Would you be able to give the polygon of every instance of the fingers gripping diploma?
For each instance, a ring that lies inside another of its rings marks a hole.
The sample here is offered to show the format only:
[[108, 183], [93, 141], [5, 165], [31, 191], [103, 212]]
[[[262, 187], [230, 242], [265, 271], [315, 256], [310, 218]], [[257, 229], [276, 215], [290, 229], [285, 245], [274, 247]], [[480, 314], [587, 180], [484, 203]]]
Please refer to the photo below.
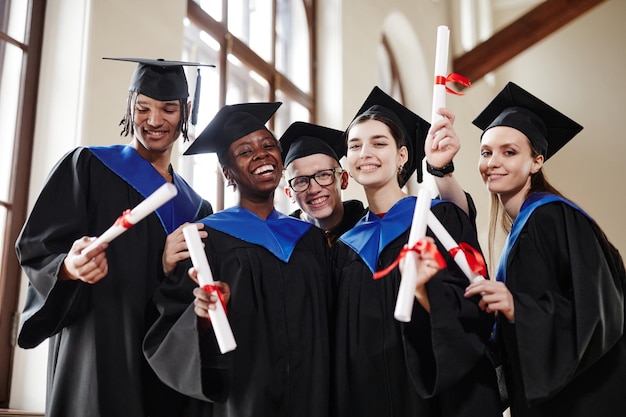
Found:
[[[426, 311], [430, 312], [430, 304], [425, 286], [439, 270], [447, 266], [441, 255], [437, 250], [434, 239], [427, 236], [417, 242], [415, 252], [418, 255], [410, 259], [415, 259], [417, 271], [417, 279], [415, 291], [415, 297], [420, 304]], [[402, 274], [406, 261], [406, 257], [400, 260], [399, 267]], [[405, 250], [409, 250], [408, 245], [405, 245]]]
[[465, 297], [469, 298], [478, 295], [483, 295], [479, 303], [479, 307], [488, 313], [495, 312], [496, 314], [501, 313], [510, 321], [514, 321], [514, 301], [511, 293], [503, 282], [487, 280], [481, 280], [473, 283], [468, 286], [465, 291]]
[[[221, 298], [214, 292], [200, 287], [195, 288], [193, 292], [195, 297], [194, 304], [194, 311], [198, 317], [209, 318], [209, 310], [215, 311], [217, 308], [217, 303], [223, 303], [224, 306], [228, 304], [230, 297], [230, 288], [228, 284], [224, 282], [216, 281], [212, 284], [218, 288]], [[192, 267], [189, 271], [189, 275], [197, 284], [197, 270]]]
[[442, 117], [433, 123], [425, 140], [425, 152], [428, 163], [435, 167], [443, 167], [449, 164], [454, 158], [460, 149], [460, 141], [453, 127], [455, 115], [446, 108], [441, 108], [438, 112]]
[[[236, 342], [226, 315], [226, 306], [227, 300], [222, 291], [226, 291], [229, 299], [230, 295], [230, 288], [224, 283], [216, 283], [213, 279], [213, 275], [202, 245], [198, 230], [194, 224], [190, 224], [183, 228], [183, 233], [188, 246], [189, 254], [194, 266], [189, 271], [189, 276], [200, 285], [201, 289], [195, 289], [194, 294], [196, 298], [194, 302], [194, 311], [198, 316], [204, 317], [205, 312], [210, 319], [221, 353], [225, 353], [236, 349]], [[200, 292], [207, 292], [206, 296]]]
[[[185, 223], [179, 227], [167, 237], [162, 258], [162, 265], [164, 274], [167, 275], [173, 271], [177, 263], [190, 257], [188, 247], [183, 232], [183, 228], [190, 226], [190, 223]], [[198, 231], [200, 238], [203, 239], [207, 237], [208, 233], [203, 230], [204, 226], [202, 223], [194, 223]]]
[[108, 272], [108, 264], [105, 250], [108, 246], [108, 243], [102, 243], [83, 252], [84, 249], [91, 245], [95, 238], [85, 236], [80, 239], [75, 241], [63, 262], [62, 268], [59, 272], [59, 280], [79, 280], [90, 284], [94, 284], [106, 276]]

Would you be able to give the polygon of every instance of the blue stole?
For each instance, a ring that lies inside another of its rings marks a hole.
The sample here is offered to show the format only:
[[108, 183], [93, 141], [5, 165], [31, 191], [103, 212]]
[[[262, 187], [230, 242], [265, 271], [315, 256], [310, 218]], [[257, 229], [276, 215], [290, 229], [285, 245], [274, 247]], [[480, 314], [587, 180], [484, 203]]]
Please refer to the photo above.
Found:
[[[128, 145], [115, 145], [111, 146], [96, 146], [88, 147], [89, 151], [107, 167], [145, 198], [149, 196], [166, 182], [151, 164], [137, 153], [135, 149]], [[193, 190], [182, 177], [173, 172], [173, 183], [178, 190], [178, 194], [155, 211], [166, 233], [169, 234], [182, 224], [186, 222], [195, 220], [202, 205], [202, 197]]]
[[236, 206], [221, 211], [206, 217], [199, 221], [207, 226], [249, 243], [259, 245], [271, 252], [275, 257], [284, 262], [288, 262], [298, 242], [313, 225], [291, 217], [274, 210], [265, 221], [249, 210]]
[[509, 254], [529, 218], [537, 207], [554, 202], [561, 202], [565, 203], [589, 217], [583, 210], [572, 202], [566, 199], [550, 193], [544, 192], [535, 192], [528, 197], [523, 203], [519, 213], [514, 222], [505, 243], [499, 262], [496, 275], [496, 281], [506, 282], [506, 267]]
[[[339, 239], [355, 251], [374, 274], [378, 259], [383, 250], [393, 241], [408, 230], [411, 226], [417, 198], [413, 196], [409, 196], [402, 199], [395, 203], [389, 211], [381, 218], [369, 210], [365, 215], [353, 228], [342, 235]], [[432, 199], [431, 208], [442, 202], [442, 200], [436, 199]]]

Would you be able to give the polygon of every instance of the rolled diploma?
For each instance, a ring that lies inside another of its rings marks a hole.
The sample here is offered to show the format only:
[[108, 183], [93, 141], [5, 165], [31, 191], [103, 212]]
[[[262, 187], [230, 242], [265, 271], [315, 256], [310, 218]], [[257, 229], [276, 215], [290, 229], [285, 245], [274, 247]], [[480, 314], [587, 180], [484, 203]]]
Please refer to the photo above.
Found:
[[[437, 76], [447, 77], [448, 46], [449, 42], [449, 31], [448, 27], [443, 25], [437, 27], [437, 34], [434, 78], [436, 82]], [[442, 116], [437, 113], [438, 109], [446, 107], [446, 88], [445, 84], [439, 84], [435, 82], [433, 92], [431, 123], [435, 122], [442, 117]]]
[[[429, 211], [427, 222], [428, 226], [436, 237], [442, 244], [448, 252], [458, 246], [457, 242], [454, 240], [439, 220], [433, 213]], [[467, 277], [471, 283], [485, 278], [473, 272], [470, 267], [465, 255], [464, 251], [458, 251], [453, 258], [462, 271]]]
[[[177, 195], [178, 190], [172, 183], [165, 183], [134, 208], [130, 212], [125, 218], [126, 222], [134, 225], [153, 212], [165, 203]], [[95, 248], [99, 245], [106, 242], [110, 242], [129, 228], [119, 224], [114, 224], [101, 235], [97, 238], [87, 247], [80, 252], [85, 253]]]
[[[189, 224], [183, 228], [183, 234], [186, 241], [192, 262], [197, 271], [200, 287], [214, 284], [212, 272], [204, 251], [198, 231], [195, 224]], [[215, 310], [209, 309], [208, 311], [220, 351], [224, 353], [234, 350], [237, 346], [222, 303], [218, 300]], [[218, 296], [217, 291], [214, 291], [210, 294]]]
[[[413, 251], [408, 251], [405, 257], [404, 267], [398, 293], [394, 312], [394, 316], [398, 321], [405, 322], [410, 322], [415, 298], [415, 292], [417, 281], [417, 254]], [[409, 233], [408, 244], [409, 248], [413, 247], [417, 242], [426, 235], [427, 219], [430, 208], [432, 197], [429, 190], [425, 187], [419, 190], [412, 220], [411, 228]]]

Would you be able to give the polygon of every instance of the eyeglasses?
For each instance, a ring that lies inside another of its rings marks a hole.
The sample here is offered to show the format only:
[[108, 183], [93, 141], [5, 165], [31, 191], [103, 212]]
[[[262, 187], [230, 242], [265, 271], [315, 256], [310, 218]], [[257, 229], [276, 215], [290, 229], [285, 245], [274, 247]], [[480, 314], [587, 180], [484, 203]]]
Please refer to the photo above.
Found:
[[318, 171], [314, 174], [306, 176], [298, 176], [288, 180], [288, 184], [294, 191], [298, 193], [306, 191], [310, 186], [311, 179], [314, 179], [318, 185], [323, 186], [328, 186], [334, 183], [335, 177], [335, 172], [343, 172], [342, 168], [335, 168]]

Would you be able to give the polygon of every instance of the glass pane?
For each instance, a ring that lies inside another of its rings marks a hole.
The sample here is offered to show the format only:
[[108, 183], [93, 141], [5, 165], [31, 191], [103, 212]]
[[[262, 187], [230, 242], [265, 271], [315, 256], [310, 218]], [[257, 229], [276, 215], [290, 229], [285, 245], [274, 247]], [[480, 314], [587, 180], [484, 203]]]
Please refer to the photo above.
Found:
[[12, 159], [16, 130], [16, 124], [18, 107], [20, 100], [21, 70], [22, 68], [23, 54], [22, 50], [10, 44], [1, 41], [0, 43], [4, 48], [4, 53], [2, 59], [0, 69], [0, 148], [3, 152], [0, 152], [0, 200], [8, 201], [12, 166]]
[[243, 65], [233, 54], [228, 56], [228, 84], [226, 89], [227, 93], [225, 102], [228, 104], [268, 101], [269, 96], [269, 85], [268, 81], [256, 72]]
[[[201, 86], [198, 100], [199, 104], [196, 127], [189, 125], [189, 135], [190, 141], [186, 143], [179, 141], [179, 172], [201, 196], [210, 202], [216, 210], [218, 191], [222, 186], [218, 179], [219, 166], [216, 156], [211, 154], [188, 156], [181, 155], [185, 149], [213, 118], [219, 108], [219, 74], [217, 68], [204, 67], [200, 69], [201, 79]], [[217, 65], [220, 46], [218, 42], [208, 34], [186, 20], [185, 25], [185, 46], [182, 60]], [[193, 101], [195, 96], [197, 68], [185, 68], [189, 84], [191, 98]]]
[[303, 0], [277, 0], [277, 7], [276, 18], [277, 22], [276, 35], [276, 69], [285, 75], [298, 87], [305, 92], [310, 92], [310, 32], [307, 22], [304, 4]]
[[311, 119], [311, 115], [308, 109], [284, 94], [281, 90], [276, 90], [276, 97], [277, 101], [281, 101], [283, 103], [279, 110], [274, 118], [274, 130], [277, 136], [280, 137], [290, 124], [296, 121], [300, 121], [309, 122]]
[[273, 22], [273, 0], [228, 0], [228, 31], [245, 43], [262, 58], [266, 61], [272, 62]]
[[194, 0], [207, 14], [217, 21], [222, 21], [222, 0]]
[[20, 1], [0, 0], [0, 31], [6, 33], [14, 39], [22, 43], [25, 43], [26, 23], [28, 7], [29, 1]]

